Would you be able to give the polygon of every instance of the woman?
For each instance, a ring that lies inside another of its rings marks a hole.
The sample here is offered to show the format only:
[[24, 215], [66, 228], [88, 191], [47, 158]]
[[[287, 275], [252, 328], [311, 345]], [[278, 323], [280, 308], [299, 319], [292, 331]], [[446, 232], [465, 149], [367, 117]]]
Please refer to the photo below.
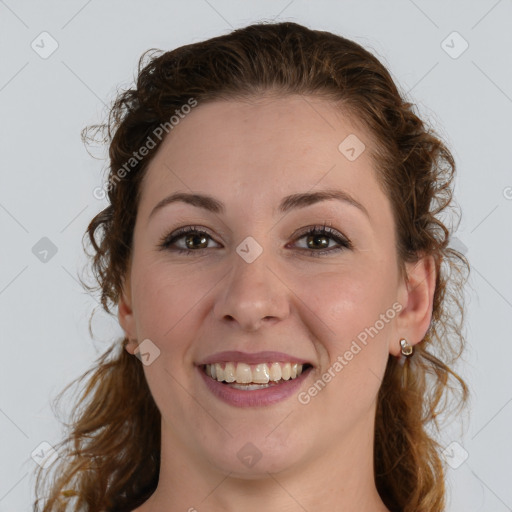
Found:
[[127, 337], [100, 358], [76, 409], [68, 439], [64, 440], [44, 511], [63, 510], [118, 511], [323, 510], [431, 512], [443, 511], [445, 490], [441, 449], [430, 432], [453, 379], [459, 384], [461, 405], [466, 400], [467, 386], [449, 367], [462, 351], [462, 287], [470, 266], [462, 255], [448, 247], [450, 231], [439, 217], [451, 204], [454, 157], [401, 96], [387, 71], [375, 57], [351, 40], [291, 23], [252, 25], [229, 34], [141, 60], [136, 87], [119, 95], [108, 121], [110, 176], [105, 188], [110, 204], [91, 221], [87, 232], [94, 251], [92, 260], [105, 310], [115, 310]]

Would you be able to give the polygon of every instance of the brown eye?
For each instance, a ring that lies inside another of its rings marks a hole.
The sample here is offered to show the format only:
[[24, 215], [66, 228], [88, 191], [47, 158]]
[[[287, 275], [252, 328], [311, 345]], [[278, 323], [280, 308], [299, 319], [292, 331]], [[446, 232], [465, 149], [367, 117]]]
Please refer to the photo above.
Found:
[[[313, 256], [320, 256], [346, 249], [351, 249], [352, 245], [350, 241], [335, 229], [325, 226], [315, 226], [309, 228], [299, 236], [296, 240], [306, 239], [306, 247], [298, 248]], [[160, 242], [159, 247], [164, 250], [175, 251], [173, 252], [189, 254], [215, 247], [208, 247], [209, 241], [214, 241], [212, 237], [204, 230], [194, 226], [188, 226], [179, 229], [168, 235]], [[331, 245], [333, 241], [335, 245]]]
[[160, 242], [159, 247], [162, 249], [185, 253], [198, 252], [204, 249], [207, 249], [209, 241], [213, 240], [210, 235], [203, 230], [193, 226], [189, 226], [184, 228], [181, 228], [168, 235]]
[[208, 240], [207, 235], [203, 234], [189, 234], [184, 236], [185, 244], [188, 249], [206, 248], [208, 244]]
[[[306, 239], [306, 247], [302, 249], [314, 256], [319, 256], [346, 249], [351, 249], [352, 245], [350, 241], [335, 229], [329, 227], [325, 226], [317, 226], [310, 228], [295, 240]], [[334, 246], [330, 245], [332, 241], [336, 244]]]

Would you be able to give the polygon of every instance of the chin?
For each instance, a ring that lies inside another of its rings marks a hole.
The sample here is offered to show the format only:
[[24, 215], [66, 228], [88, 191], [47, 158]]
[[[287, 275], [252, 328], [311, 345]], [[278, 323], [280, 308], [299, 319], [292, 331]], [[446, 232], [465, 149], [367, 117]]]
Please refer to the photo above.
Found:
[[287, 470], [295, 466], [300, 462], [301, 456], [297, 448], [289, 444], [282, 444], [279, 439], [269, 440], [267, 433], [253, 436], [245, 435], [232, 438], [221, 446], [217, 453], [212, 453], [211, 447], [207, 448], [209, 460], [218, 470], [235, 478], [250, 479], [268, 478], [268, 473], [279, 473]]

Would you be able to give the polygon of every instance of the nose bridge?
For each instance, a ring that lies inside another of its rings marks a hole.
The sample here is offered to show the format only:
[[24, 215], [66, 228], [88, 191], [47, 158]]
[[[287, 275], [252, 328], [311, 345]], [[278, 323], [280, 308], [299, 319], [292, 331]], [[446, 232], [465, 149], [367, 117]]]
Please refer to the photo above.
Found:
[[254, 260], [246, 256], [256, 249], [251, 244], [251, 239], [246, 242], [242, 242], [233, 254], [232, 268], [221, 294], [217, 298], [215, 306], [215, 314], [218, 319], [223, 321], [227, 320], [237, 322], [243, 329], [254, 330], [258, 328], [263, 321], [282, 319], [288, 315], [289, 309], [286, 288], [276, 276], [273, 270], [272, 258], [269, 249], [262, 251]]

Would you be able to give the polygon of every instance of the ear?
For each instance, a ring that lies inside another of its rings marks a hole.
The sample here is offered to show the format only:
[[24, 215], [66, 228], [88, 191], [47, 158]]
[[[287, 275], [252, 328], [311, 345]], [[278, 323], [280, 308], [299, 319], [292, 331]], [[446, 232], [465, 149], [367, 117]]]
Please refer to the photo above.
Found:
[[405, 263], [406, 276], [400, 286], [399, 297], [399, 302], [404, 306], [397, 317], [396, 330], [400, 338], [395, 341], [390, 348], [390, 353], [398, 357], [400, 353], [400, 346], [399, 339], [405, 338], [410, 345], [414, 345], [422, 341], [430, 325], [432, 314], [433, 303], [436, 281], [436, 266], [433, 256], [424, 256], [414, 263]]
[[118, 319], [121, 326], [125, 332], [126, 338], [129, 340], [125, 347], [128, 352], [133, 355], [134, 351], [137, 346], [137, 342], [136, 329], [132, 306], [131, 287], [129, 276], [123, 281], [123, 289], [118, 304]]

